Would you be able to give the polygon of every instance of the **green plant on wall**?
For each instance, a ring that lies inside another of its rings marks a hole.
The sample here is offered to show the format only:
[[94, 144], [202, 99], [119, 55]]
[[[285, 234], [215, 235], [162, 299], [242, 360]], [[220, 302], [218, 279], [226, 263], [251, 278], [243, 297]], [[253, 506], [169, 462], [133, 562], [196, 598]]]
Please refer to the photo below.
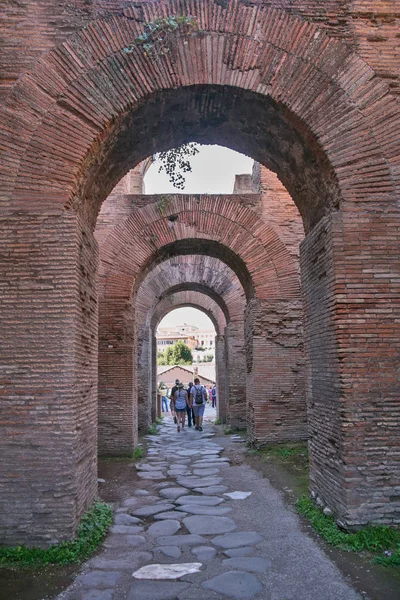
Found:
[[124, 48], [125, 53], [132, 53], [135, 47], [141, 49], [146, 57], [155, 62], [164, 56], [169, 55], [175, 46], [178, 35], [188, 37], [200, 34], [200, 29], [196, 19], [191, 16], [182, 15], [180, 16], [172, 16], [157, 18], [146, 24], [143, 32], [137, 37], [133, 43]]
[[157, 206], [160, 211], [163, 215], [167, 212], [168, 208], [171, 203], [171, 198], [168, 196], [160, 196], [158, 200], [157, 201]]

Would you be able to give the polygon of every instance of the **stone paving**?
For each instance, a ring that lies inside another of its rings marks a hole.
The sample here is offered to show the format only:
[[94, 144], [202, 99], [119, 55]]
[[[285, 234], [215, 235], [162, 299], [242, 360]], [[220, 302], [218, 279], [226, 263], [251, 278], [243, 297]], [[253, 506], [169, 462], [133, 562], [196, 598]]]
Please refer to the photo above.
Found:
[[233, 467], [224, 455], [224, 445], [242, 442], [236, 436], [216, 442], [210, 424], [205, 423], [203, 433], [189, 428], [178, 433], [169, 415], [160, 427], [159, 435], [148, 436], [149, 448], [147, 457], [136, 467], [140, 480], [140, 488], [116, 510], [115, 521], [100, 553], [89, 561], [70, 588], [58, 596], [59, 600], [219, 600], [225, 599], [284, 600], [355, 600], [360, 598], [316, 544], [301, 531], [296, 515], [284, 505], [280, 496], [260, 475], [247, 466]]

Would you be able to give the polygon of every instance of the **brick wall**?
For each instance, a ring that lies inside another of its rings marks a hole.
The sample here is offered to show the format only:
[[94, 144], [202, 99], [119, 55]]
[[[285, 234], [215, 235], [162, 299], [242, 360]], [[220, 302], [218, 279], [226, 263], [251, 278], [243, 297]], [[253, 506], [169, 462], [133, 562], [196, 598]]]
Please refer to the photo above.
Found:
[[1, 396], [3, 431], [0, 441], [0, 543], [14, 545], [23, 541], [38, 545], [44, 545], [71, 537], [83, 512], [94, 499], [97, 489], [97, 424], [96, 413], [97, 391], [97, 294], [95, 284], [97, 261], [96, 245], [91, 234], [72, 213], [47, 212], [2, 214], [0, 232], [1, 262]]

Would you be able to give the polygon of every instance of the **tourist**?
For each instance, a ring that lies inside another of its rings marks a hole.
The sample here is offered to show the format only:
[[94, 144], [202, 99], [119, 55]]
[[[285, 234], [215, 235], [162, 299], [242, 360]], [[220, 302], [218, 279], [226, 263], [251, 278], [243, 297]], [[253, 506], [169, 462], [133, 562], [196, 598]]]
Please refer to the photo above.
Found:
[[190, 405], [193, 406], [193, 410], [195, 415], [195, 430], [203, 431], [202, 425], [204, 412], [205, 409], [207, 393], [205, 388], [200, 383], [199, 378], [194, 378], [194, 385], [191, 389], [190, 398]]
[[[162, 412], [168, 412], [169, 412], [168, 408], [167, 389], [164, 383], [165, 382], [159, 382], [158, 387], [158, 392], [161, 396], [162, 400]], [[164, 410], [165, 407], [165, 411]]]
[[178, 390], [179, 379], [175, 379], [175, 384], [172, 388], [170, 395], [170, 405], [171, 413], [173, 417], [174, 423], [177, 424], [177, 418], [175, 410], [174, 399], [174, 395], [177, 390]]
[[173, 397], [174, 401], [174, 405], [177, 421], [177, 430], [179, 433], [181, 429], [180, 425], [182, 425], [182, 430], [184, 429], [186, 412], [187, 412], [188, 399], [188, 395], [184, 387], [183, 383], [179, 382], [176, 390]]
[[193, 383], [189, 381], [187, 388], [188, 402], [187, 406], [188, 426], [190, 429], [192, 426], [192, 421], [195, 422], [195, 419], [192, 406], [190, 403], [190, 394]]
[[212, 408], [216, 408], [217, 396], [216, 385], [214, 382], [211, 392], [212, 404]]

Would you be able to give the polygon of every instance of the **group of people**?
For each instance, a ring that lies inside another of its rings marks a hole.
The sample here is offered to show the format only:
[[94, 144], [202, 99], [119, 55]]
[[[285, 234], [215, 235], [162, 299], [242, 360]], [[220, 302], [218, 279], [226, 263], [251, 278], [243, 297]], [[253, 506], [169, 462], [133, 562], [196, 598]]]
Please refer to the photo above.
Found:
[[[208, 399], [208, 392], [205, 386], [201, 385], [199, 378], [195, 378], [194, 383], [190, 382], [186, 389], [183, 383], [177, 379], [170, 395], [170, 406], [177, 428], [178, 433], [185, 428], [186, 414], [188, 418], [188, 427], [192, 427], [192, 421], [196, 430], [203, 431], [202, 425], [205, 407]], [[165, 388], [160, 390], [162, 397], [162, 410], [164, 413], [164, 405], [168, 413], [167, 392]], [[214, 408], [216, 405], [216, 388], [215, 383], [211, 389], [210, 399]]]

